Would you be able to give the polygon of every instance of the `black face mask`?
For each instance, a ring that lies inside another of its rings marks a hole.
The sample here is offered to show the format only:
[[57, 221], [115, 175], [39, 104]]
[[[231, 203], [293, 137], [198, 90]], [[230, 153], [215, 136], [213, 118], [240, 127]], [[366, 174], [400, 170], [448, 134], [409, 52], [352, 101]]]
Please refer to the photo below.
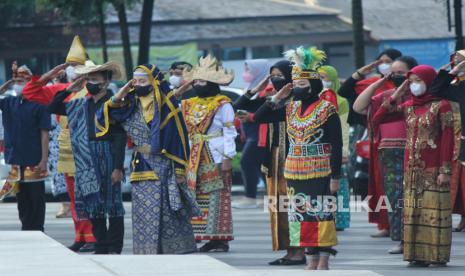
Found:
[[100, 93], [102, 89], [102, 84], [98, 83], [96, 84], [87, 82], [86, 84], [86, 88], [88, 92], [92, 95], [96, 95]]
[[292, 91], [292, 94], [295, 101], [299, 101], [304, 100], [310, 97], [311, 95], [310, 85], [306, 87], [294, 87]]
[[270, 81], [271, 79], [272, 84], [276, 91], [278, 91], [282, 89], [287, 83], [285, 78], [277, 77], [271, 77]]
[[143, 97], [149, 95], [152, 91], [152, 86], [150, 85], [146, 85], [148, 86], [136, 86], [134, 87], [136, 95], [139, 97]]
[[402, 75], [393, 75], [391, 78], [391, 79], [397, 88], [398, 87], [406, 80], [406, 77]]
[[210, 83], [206, 83], [208, 84], [203, 86], [201, 85], [193, 85], [193, 89], [197, 95], [198, 97], [202, 98], [211, 97], [216, 95], [220, 92], [217, 85]]

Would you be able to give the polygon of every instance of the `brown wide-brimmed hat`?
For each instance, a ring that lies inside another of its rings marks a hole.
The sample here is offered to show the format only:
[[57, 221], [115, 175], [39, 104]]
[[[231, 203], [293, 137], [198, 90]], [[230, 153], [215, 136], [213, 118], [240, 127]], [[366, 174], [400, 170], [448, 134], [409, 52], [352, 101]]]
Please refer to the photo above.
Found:
[[76, 74], [80, 75], [84, 75], [99, 72], [107, 71], [111, 71], [112, 73], [112, 80], [122, 80], [123, 74], [122, 75], [123, 67], [119, 62], [112, 61], [105, 63], [101, 65], [97, 65], [93, 62], [91, 60], [87, 60], [84, 65], [80, 66], [76, 66], [75, 69]]

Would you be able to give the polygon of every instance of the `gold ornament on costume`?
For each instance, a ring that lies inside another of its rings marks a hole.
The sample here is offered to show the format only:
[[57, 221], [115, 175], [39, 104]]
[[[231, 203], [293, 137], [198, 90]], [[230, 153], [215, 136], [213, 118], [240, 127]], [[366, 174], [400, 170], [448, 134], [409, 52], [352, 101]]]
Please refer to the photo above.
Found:
[[80, 40], [79, 36], [76, 35], [74, 38], [67, 56], [66, 58], [66, 62], [74, 62], [79, 64], [84, 65], [86, 61], [86, 53], [85, 49]]
[[209, 55], [204, 58], [200, 58], [199, 64], [190, 70], [184, 68], [183, 75], [184, 79], [188, 81], [195, 80], [203, 80], [222, 85], [229, 85], [234, 79], [234, 71], [232, 70], [229, 71], [223, 68], [218, 62], [216, 58], [209, 54]]

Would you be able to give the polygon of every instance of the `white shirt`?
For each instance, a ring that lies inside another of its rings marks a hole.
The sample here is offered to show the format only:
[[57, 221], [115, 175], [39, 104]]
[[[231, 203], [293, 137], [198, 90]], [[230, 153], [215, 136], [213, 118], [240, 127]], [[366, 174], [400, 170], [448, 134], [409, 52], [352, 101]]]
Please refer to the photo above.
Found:
[[234, 122], [235, 114], [233, 108], [231, 104], [227, 103], [222, 105], [217, 111], [214, 117], [211, 125], [207, 132], [208, 135], [217, 133], [222, 130], [223, 135], [219, 137], [212, 138], [207, 142], [211, 151], [214, 161], [217, 164], [222, 163], [223, 159], [228, 158], [232, 159], [236, 154], [236, 148], [235, 139], [237, 135], [237, 132], [234, 126]]

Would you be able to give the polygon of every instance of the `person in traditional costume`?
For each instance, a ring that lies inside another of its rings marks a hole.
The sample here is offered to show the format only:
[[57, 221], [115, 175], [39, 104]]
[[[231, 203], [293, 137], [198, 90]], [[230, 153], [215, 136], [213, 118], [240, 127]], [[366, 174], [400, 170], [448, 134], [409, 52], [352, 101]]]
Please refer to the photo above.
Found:
[[[284, 168], [284, 176], [287, 181], [289, 201], [288, 216], [290, 246], [309, 250], [308, 253], [312, 256], [311, 263], [305, 268], [310, 270], [319, 269], [323, 270], [328, 269], [329, 254], [337, 254], [333, 247], [337, 242], [333, 209], [328, 200], [323, 200], [323, 196], [330, 196], [337, 192], [341, 173], [342, 151], [342, 135], [340, 121], [336, 108], [332, 103], [321, 98], [320, 93], [323, 89], [323, 85], [317, 69], [325, 57], [325, 53], [314, 47], [309, 49], [301, 47], [284, 53], [293, 64], [292, 75], [293, 83], [285, 86], [255, 113], [254, 119], [259, 122], [286, 121], [289, 140], [289, 149]], [[292, 94], [292, 99], [288, 102], [284, 101]]]
[[234, 77], [233, 72], [229, 72], [222, 68], [213, 56], [209, 55], [200, 59], [199, 64], [191, 70], [184, 70], [184, 79], [188, 82], [192, 82], [196, 97], [181, 102], [182, 112], [187, 128], [190, 144], [190, 153], [187, 174], [187, 182], [189, 187], [195, 194], [196, 201], [201, 211], [201, 215], [193, 218], [192, 223], [196, 240], [200, 241], [205, 240], [209, 241], [200, 248], [200, 252], [218, 251], [223, 252], [229, 251], [229, 241], [233, 240], [233, 232], [231, 202], [231, 184], [232, 179], [231, 160], [236, 154], [235, 140], [237, 133], [233, 123], [235, 115], [229, 98], [220, 94], [220, 85], [227, 85], [233, 81]]
[[[76, 66], [76, 74], [80, 77], [63, 91], [57, 93], [48, 108], [51, 113], [67, 116], [71, 139], [71, 143], [75, 164], [75, 205], [78, 219], [85, 218], [91, 219], [93, 234], [96, 239], [95, 254], [120, 254], [123, 248], [124, 228], [124, 210], [122, 202], [121, 183], [123, 179], [123, 169], [126, 141], [126, 134], [119, 122], [112, 122], [108, 125], [109, 130], [102, 136], [97, 136], [95, 119], [96, 111], [111, 98], [112, 92], [107, 89], [111, 79], [118, 80], [122, 78], [122, 66], [115, 62], [109, 62], [102, 65], [96, 65], [91, 61], [86, 61], [85, 66]], [[91, 96], [66, 101], [72, 94], [83, 90], [84, 85]]]
[[[269, 265], [280, 265], [278, 266], [299, 265], [306, 264], [306, 259], [303, 250], [289, 246], [289, 233], [287, 212], [279, 211], [286, 208], [284, 203], [287, 196], [287, 184], [284, 175], [284, 164], [286, 159], [288, 147], [288, 141], [286, 129], [286, 122], [282, 122], [263, 123], [259, 125], [258, 146], [266, 149], [262, 170], [266, 177], [268, 208], [270, 219], [272, 246], [272, 251], [287, 250], [287, 254], [285, 256], [269, 262]], [[254, 122], [254, 114], [266, 101], [267, 97], [274, 95], [286, 85], [292, 83], [292, 66], [289, 60], [281, 60], [272, 65], [269, 71], [269, 75], [265, 78], [254, 88], [247, 90], [245, 94], [238, 98], [234, 104], [234, 109], [248, 111], [244, 114], [237, 114], [240, 119]]]
[[58, 138], [61, 131], [61, 128], [55, 115], [51, 116], [51, 123], [52, 129], [49, 133], [49, 156], [48, 169], [50, 173], [52, 178], [51, 189], [53, 197], [60, 201], [61, 205], [56, 215], [56, 218], [71, 218], [71, 210], [65, 176], [64, 174], [57, 171], [57, 166], [59, 154], [59, 145]]
[[[15, 96], [21, 96], [23, 89], [25, 85], [32, 77], [32, 71], [25, 65], [18, 66], [16, 61], [13, 60], [11, 70], [12, 68], [12, 78], [1, 85], [0, 86], [0, 100], [6, 97]], [[3, 185], [0, 190], [0, 201], [7, 197], [7, 196], [14, 195], [17, 190], [18, 186], [19, 186], [17, 182], [19, 181], [18, 176], [16, 173], [18, 170], [18, 166], [13, 166], [11, 170], [10, 177], [8, 177]], [[3, 124], [0, 123], [0, 150], [4, 153], [4, 143], [5, 139], [4, 134], [5, 130]], [[0, 121], [4, 121], [3, 120], [2, 114], [0, 110]]]
[[[375, 142], [378, 146], [378, 156], [379, 162], [378, 167], [381, 173], [381, 182], [389, 203], [390, 209], [388, 212], [390, 231], [390, 238], [394, 241], [402, 241], [402, 206], [401, 202], [403, 197], [403, 180], [404, 168], [403, 163], [407, 132], [406, 129], [407, 125], [404, 119], [400, 119], [396, 121], [375, 125], [371, 122], [373, 117], [386, 99], [390, 97], [395, 91], [395, 89], [391, 89], [381, 92], [379, 90], [387, 81], [392, 80], [397, 88], [405, 81], [407, 74], [413, 67], [417, 66], [417, 62], [413, 57], [403, 56], [396, 59], [391, 66], [391, 74], [383, 77], [369, 86], [359, 95], [354, 103], [353, 108], [357, 113], [368, 116], [368, 123], [371, 128]], [[402, 242], [388, 251], [391, 254], [402, 254], [403, 246]], [[410, 95], [407, 94], [398, 100], [397, 104], [401, 105], [410, 99]]]
[[349, 147], [349, 125], [347, 121], [349, 109], [349, 105], [347, 100], [338, 94], [340, 87], [340, 82], [337, 71], [333, 66], [325, 65], [318, 68], [318, 72], [321, 78], [323, 86], [323, 90], [320, 94], [320, 98], [322, 98], [333, 103], [336, 108], [340, 118], [343, 137], [343, 160], [345, 160], [343, 163], [340, 181], [340, 186], [337, 194], [338, 200], [342, 199], [342, 205], [336, 212], [336, 231], [342, 231], [350, 226], [350, 189], [347, 176], [347, 162], [349, 154], [348, 145]]
[[[83, 217], [78, 218], [75, 199], [76, 190], [75, 183], [75, 171], [76, 171], [73, 153], [71, 145], [71, 140], [67, 117], [65, 116], [57, 116], [61, 130], [58, 139], [59, 153], [57, 165], [57, 173], [64, 173], [70, 203], [71, 213], [75, 230], [75, 235], [74, 242], [68, 249], [77, 252], [94, 252], [96, 239], [93, 235], [91, 221]], [[42, 104], [49, 104], [58, 92], [64, 90], [77, 78], [75, 71], [75, 66], [82, 66], [85, 64], [87, 57], [85, 49], [80, 40], [79, 36], [75, 36], [73, 40], [68, 54], [66, 58], [66, 63], [57, 66], [48, 72], [39, 77], [35, 77], [29, 82], [26, 85], [23, 92], [24, 97], [28, 100]], [[85, 87], [80, 91], [71, 93], [65, 101], [70, 101], [74, 99], [83, 98], [87, 95], [87, 90]], [[64, 73], [68, 81], [64, 83], [57, 83], [50, 85], [46, 85], [50, 82]]]
[[[407, 80], [398, 88], [394, 94], [385, 101], [373, 118], [374, 124], [396, 121], [403, 117], [407, 125], [407, 140], [404, 161], [404, 186], [403, 215], [404, 229], [403, 233], [404, 245], [404, 260], [410, 262], [411, 266], [445, 265], [449, 261], [450, 257], [452, 230], [450, 185], [451, 163], [453, 158], [454, 142], [453, 114], [451, 106], [447, 100], [443, 100], [431, 94], [431, 85], [436, 75], [436, 71], [429, 65], [419, 65], [410, 70], [407, 76]], [[413, 98], [399, 106], [396, 102], [409, 90]]]
[[45, 106], [32, 102], [23, 97], [20, 93], [19, 95], [7, 97], [0, 99], [0, 109], [2, 113], [2, 121], [4, 129], [4, 153], [5, 163], [12, 166], [9, 179], [14, 178], [17, 183], [17, 189], [20, 190], [16, 194], [19, 218], [21, 222], [21, 230], [26, 231], [44, 231], [45, 212], [46, 208], [45, 199], [45, 183], [44, 181], [48, 174], [49, 132], [51, 128], [51, 120], [50, 115], [47, 111]]
[[[442, 68], [433, 82], [431, 90], [433, 94], [441, 98], [446, 99], [454, 103], [458, 103], [459, 107], [459, 116], [457, 116], [455, 121], [456, 125], [456, 129], [458, 136], [456, 154], [454, 154], [453, 170], [453, 175], [451, 181], [451, 192], [453, 213], [461, 215], [461, 220], [454, 231], [459, 232], [465, 230], [465, 144], [465, 98], [463, 94], [465, 90], [465, 80], [464, 76], [465, 68], [465, 50], [459, 50], [454, 54], [452, 63]], [[453, 67], [449, 72], [447, 69], [451, 64]]]
[[97, 136], [106, 135], [111, 120], [120, 122], [135, 146], [132, 162], [130, 180], [132, 184], [133, 254], [183, 254], [197, 251], [194, 235], [191, 223], [192, 214], [196, 209], [195, 199], [188, 189], [185, 176], [189, 149], [187, 133], [183, 119], [179, 112], [178, 102], [160, 70], [156, 65], [146, 64], [137, 67], [133, 74], [134, 79], [129, 82], [113, 97], [100, 108], [97, 114]]
[[[244, 143], [241, 155], [240, 165], [241, 165], [242, 180], [245, 188], [245, 196], [232, 203], [233, 208], [245, 209], [256, 208], [258, 207], [256, 198], [257, 196], [257, 187], [261, 177], [261, 168], [265, 155], [265, 147], [259, 147], [258, 142], [260, 124], [250, 121], [250, 116], [246, 110], [237, 110], [236, 113], [241, 117], [241, 131], [244, 136]], [[255, 88], [262, 80], [268, 76], [270, 66], [267, 59], [255, 59], [253, 60], [246, 60], [243, 76], [243, 80], [248, 86], [247, 91]]]
[[[374, 134], [371, 130], [370, 125], [367, 125], [366, 115], [357, 114], [353, 109], [353, 105], [358, 96], [371, 84], [382, 78], [378, 76], [367, 77], [371, 74], [376, 71], [382, 76], [389, 75], [392, 71], [392, 64], [396, 58], [402, 56], [401, 52], [395, 49], [387, 49], [380, 53], [374, 62], [363, 67], [354, 72], [342, 85], [339, 92], [341, 96], [346, 98], [349, 102], [350, 109], [348, 118], [348, 122], [350, 126], [349, 137], [349, 141], [350, 157], [348, 165], [349, 182], [351, 186], [356, 187], [358, 184], [356, 178], [354, 180], [356, 159], [357, 155], [355, 149], [356, 142], [362, 138], [368, 126], [370, 146], [370, 156], [368, 174], [368, 188], [367, 192], [370, 197], [368, 203], [370, 209], [375, 209], [381, 197], [385, 195], [381, 181], [382, 179], [378, 165], [379, 164], [378, 155], [377, 144], [374, 138]], [[376, 223], [378, 228], [378, 232], [370, 236], [374, 238], [385, 237], [389, 237], [389, 224], [387, 211], [383, 209], [378, 212], [368, 212], [368, 218], [370, 223]], [[395, 88], [394, 81], [388, 80], [378, 89], [377, 94], [387, 90]]]

